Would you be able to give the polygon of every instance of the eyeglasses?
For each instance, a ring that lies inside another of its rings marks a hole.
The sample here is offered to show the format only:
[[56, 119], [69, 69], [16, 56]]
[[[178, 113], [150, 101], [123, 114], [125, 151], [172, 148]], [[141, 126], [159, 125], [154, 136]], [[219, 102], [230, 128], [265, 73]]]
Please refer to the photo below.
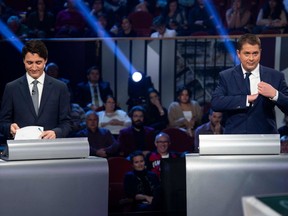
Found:
[[165, 143], [169, 143], [169, 141], [156, 141], [156, 143], [164, 144]]

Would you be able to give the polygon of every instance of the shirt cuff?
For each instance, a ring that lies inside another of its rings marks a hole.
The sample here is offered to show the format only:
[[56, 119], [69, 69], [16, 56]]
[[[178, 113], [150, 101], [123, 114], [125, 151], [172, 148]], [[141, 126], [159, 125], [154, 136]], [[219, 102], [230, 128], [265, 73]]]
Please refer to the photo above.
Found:
[[276, 89], [276, 95], [272, 98], [270, 98], [270, 100], [275, 101], [279, 100], [278, 99], [279, 93]]

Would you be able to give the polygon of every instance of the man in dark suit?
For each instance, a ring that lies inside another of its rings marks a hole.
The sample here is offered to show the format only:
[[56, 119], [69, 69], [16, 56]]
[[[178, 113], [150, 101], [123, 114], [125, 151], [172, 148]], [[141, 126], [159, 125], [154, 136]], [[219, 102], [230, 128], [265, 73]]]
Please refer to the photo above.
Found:
[[[68, 88], [64, 83], [45, 74], [44, 70], [48, 57], [48, 51], [44, 43], [39, 40], [28, 40], [22, 50], [23, 61], [26, 71], [25, 75], [11, 82], [7, 83], [3, 94], [0, 117], [0, 129], [7, 139], [14, 137], [17, 129], [27, 126], [42, 126], [44, 130], [41, 135], [41, 138], [46, 139], [62, 138], [68, 135], [71, 129], [70, 116], [70, 100]], [[34, 82], [36, 82], [36, 86], [32, 86]], [[36, 95], [37, 99], [33, 100]]]
[[288, 88], [283, 73], [280, 72], [271, 68], [265, 67], [259, 64], [261, 55], [261, 41], [256, 35], [250, 34], [244, 34], [239, 39], [237, 45], [237, 55], [241, 62], [241, 64], [221, 72], [220, 73], [219, 83], [212, 96], [211, 106], [214, 111], [222, 112], [224, 113], [225, 127], [224, 134], [278, 134], [276, 123], [275, 112], [275, 106], [278, 106], [283, 113], [288, 114]]
[[97, 110], [98, 108], [103, 106], [103, 102], [108, 95], [113, 95], [109, 82], [104, 82], [101, 75], [100, 68], [96, 66], [91, 66], [87, 71], [87, 77], [88, 81], [86, 82], [81, 82], [77, 84], [76, 91], [76, 100], [75, 102], [77, 103], [86, 110], [87, 110], [87, 106], [93, 109], [93, 110]]
[[130, 110], [129, 115], [132, 121], [132, 126], [127, 128], [120, 130], [118, 139], [120, 151], [119, 149], [119, 155], [122, 156], [126, 157], [134, 151], [138, 150], [143, 152], [144, 155], [155, 149], [154, 141], [155, 135], [155, 131], [154, 129], [150, 127], [144, 126], [144, 121], [145, 109], [141, 106], [135, 106]]

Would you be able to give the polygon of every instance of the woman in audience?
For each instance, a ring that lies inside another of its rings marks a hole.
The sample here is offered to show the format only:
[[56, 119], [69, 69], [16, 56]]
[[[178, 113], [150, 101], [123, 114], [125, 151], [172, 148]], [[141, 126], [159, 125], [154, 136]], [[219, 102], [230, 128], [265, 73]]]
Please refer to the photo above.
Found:
[[135, 151], [130, 155], [130, 159], [132, 164], [133, 170], [125, 174], [124, 183], [124, 190], [127, 197], [133, 200], [133, 210], [139, 211], [159, 210], [160, 206], [160, 183], [158, 178], [156, 174], [150, 171], [147, 171], [145, 167], [145, 161], [143, 153], [140, 151]]
[[155, 89], [153, 88], [149, 88], [148, 91], [146, 102], [147, 103], [145, 107], [146, 111], [146, 120], [145, 125], [146, 125], [153, 128], [157, 131], [157, 133], [166, 128], [169, 122], [168, 121], [167, 110], [161, 103], [160, 96], [159, 92]]
[[116, 101], [114, 97], [110, 95], [109, 94], [104, 102], [104, 110], [99, 112], [98, 111], [99, 121], [99, 127], [108, 129], [114, 135], [119, 135], [119, 131], [124, 128], [131, 126], [131, 120], [125, 111], [121, 110], [122, 109], [117, 109], [117, 106]]
[[233, 0], [232, 3], [231, 7], [226, 11], [226, 20], [228, 32], [238, 31], [247, 32], [247, 24], [249, 23], [251, 15], [251, 12], [245, 6], [242, 1], [243, 0]]
[[262, 33], [268, 30], [274, 30], [276, 34], [276, 32], [281, 33], [285, 28], [287, 24], [287, 20], [286, 13], [282, 0], [267, 0], [266, 2], [260, 10], [257, 17], [256, 26], [254, 30], [254, 33]]
[[170, 127], [175, 127], [180, 128], [184, 130], [192, 137], [194, 133], [194, 129], [201, 124], [202, 115], [202, 110], [198, 102], [194, 100], [191, 100], [191, 94], [190, 90], [186, 87], [181, 87], [177, 92], [177, 101], [173, 102], [169, 105], [168, 112], [168, 116]]
[[164, 18], [166, 22], [167, 27], [170, 29], [174, 29], [177, 33], [178, 36], [183, 36], [188, 35], [188, 24], [186, 12], [179, 7], [178, 0], [170, 0], [167, 4], [162, 15]]

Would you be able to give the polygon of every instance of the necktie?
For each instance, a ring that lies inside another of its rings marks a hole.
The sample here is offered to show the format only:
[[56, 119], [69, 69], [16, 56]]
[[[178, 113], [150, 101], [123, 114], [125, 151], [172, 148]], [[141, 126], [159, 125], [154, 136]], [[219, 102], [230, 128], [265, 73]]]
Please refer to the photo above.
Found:
[[98, 107], [99, 106], [98, 93], [97, 84], [93, 86], [94, 92], [94, 105]]
[[248, 95], [252, 94], [251, 93], [250, 86], [250, 81], [249, 76], [253, 73], [249, 72], [246, 72], [245, 75], [245, 81], [246, 87], [248, 91]]
[[37, 86], [38, 82], [39, 81], [35, 80], [31, 83], [33, 83], [32, 92], [32, 99], [36, 114], [38, 115], [39, 99], [39, 95], [38, 88]]

